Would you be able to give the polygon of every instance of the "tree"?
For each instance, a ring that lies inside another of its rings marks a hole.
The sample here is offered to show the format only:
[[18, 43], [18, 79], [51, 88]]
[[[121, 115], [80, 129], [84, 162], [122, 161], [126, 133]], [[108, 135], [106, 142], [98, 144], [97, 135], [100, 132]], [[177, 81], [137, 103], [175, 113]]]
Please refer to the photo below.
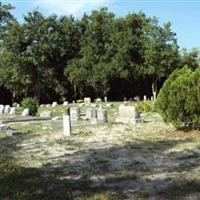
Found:
[[163, 77], [167, 77], [176, 67], [177, 62], [178, 64], [178, 47], [177, 42], [175, 38], [175, 34], [171, 31], [171, 24], [170, 22], [166, 23], [163, 27], [158, 26], [158, 21], [155, 17], [154, 19], [152, 19], [150, 24], [146, 28], [146, 32], [144, 44], [145, 47], [144, 52], [144, 64], [143, 68], [142, 73], [151, 77], [152, 81], [152, 92], [155, 100], [157, 93], [157, 82]]
[[179, 64], [180, 68], [186, 65], [190, 66], [192, 69], [196, 69], [199, 65], [199, 50], [195, 48], [194, 48], [190, 51], [186, 51], [188, 50], [184, 48], [184, 49], [181, 50], [179, 54], [180, 58], [178, 59], [180, 59]]

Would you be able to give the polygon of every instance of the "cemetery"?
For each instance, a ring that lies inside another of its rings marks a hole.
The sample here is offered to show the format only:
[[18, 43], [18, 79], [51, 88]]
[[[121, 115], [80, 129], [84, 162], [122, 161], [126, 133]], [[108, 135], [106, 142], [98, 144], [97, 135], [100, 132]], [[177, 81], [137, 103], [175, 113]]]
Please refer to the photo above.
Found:
[[[163, 18], [165, 11], [160, 7], [162, 2], [153, 1], [155, 8], [161, 9], [160, 19], [151, 14], [148, 9], [153, 10], [148, 1], [144, 4], [140, 1], [66, 1], [12, 1], [13, 5], [6, 0], [4, 4], [0, 2], [0, 200], [160, 200], [200, 200], [200, 57], [199, 48], [182, 49], [178, 41], [182, 37], [171, 29], [179, 31], [172, 22], [164, 20], [170, 17], [178, 23], [180, 27], [185, 26], [184, 17], [187, 23], [192, 15], [186, 15], [182, 9], [180, 2], [163, 1], [166, 9], [170, 9], [169, 16]], [[137, 4], [143, 5], [149, 15], [140, 10], [136, 13]], [[181, 32], [191, 40], [196, 38], [189, 35], [189, 29]], [[196, 24], [193, 33], [199, 38]], [[23, 12], [21, 17], [15, 16], [17, 12]], [[57, 14], [50, 13], [51, 9], [56, 10]], [[181, 10], [181, 16], [176, 7]], [[104, 4], [109, 5], [110, 11]], [[114, 14], [113, 9], [119, 10]], [[39, 5], [35, 9], [31, 6]], [[180, 20], [176, 21], [177, 16]]]
[[[38, 112], [36, 117], [28, 116], [21, 116], [24, 111], [20, 105], [16, 110], [16, 114], [11, 114], [5, 113], [1, 114], [0, 151], [1, 159], [0, 169], [5, 172], [0, 174], [0, 187], [3, 188], [3, 198], [7, 195], [16, 198], [27, 199], [29, 195], [34, 199], [41, 199], [43, 195], [49, 199], [141, 199], [153, 197], [157, 198], [170, 199], [177, 196], [181, 193], [191, 198], [195, 195], [198, 190], [199, 184], [197, 180], [199, 173], [199, 144], [200, 140], [198, 131], [189, 131], [191, 132], [178, 131], [171, 125], [165, 123], [160, 115], [153, 110], [146, 112], [143, 108], [138, 106], [141, 102], [154, 106], [154, 101], [132, 102], [111, 102], [97, 101], [99, 102], [73, 103], [69, 103], [65, 105], [55, 103], [50, 106], [45, 105], [39, 108]], [[7, 187], [13, 187], [12, 193], [8, 192]], [[70, 121], [70, 125], [66, 125], [66, 121]], [[112, 106], [107, 107], [109, 102]]]

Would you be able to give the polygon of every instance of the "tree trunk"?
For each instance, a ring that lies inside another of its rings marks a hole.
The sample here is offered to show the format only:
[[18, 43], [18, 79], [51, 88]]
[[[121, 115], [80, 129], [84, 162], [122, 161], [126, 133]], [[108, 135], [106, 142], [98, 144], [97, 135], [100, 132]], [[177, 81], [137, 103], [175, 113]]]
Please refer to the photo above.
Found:
[[76, 100], [77, 96], [77, 89], [75, 84], [73, 84], [74, 92], [74, 100]]
[[157, 92], [157, 78], [153, 77], [152, 90], [154, 101], [156, 100]]

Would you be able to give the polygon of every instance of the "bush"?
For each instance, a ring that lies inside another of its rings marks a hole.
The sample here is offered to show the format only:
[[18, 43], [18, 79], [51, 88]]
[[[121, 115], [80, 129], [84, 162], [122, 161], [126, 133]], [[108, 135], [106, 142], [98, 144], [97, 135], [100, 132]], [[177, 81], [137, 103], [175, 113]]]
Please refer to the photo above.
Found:
[[153, 112], [154, 110], [154, 102], [148, 101], [140, 101], [142, 102], [138, 102], [136, 105], [136, 109], [137, 108], [139, 112]]
[[27, 98], [23, 99], [23, 100], [21, 104], [23, 108], [28, 108], [30, 113], [30, 115], [35, 116], [36, 115], [38, 110], [38, 106], [35, 100], [31, 98]]
[[200, 129], [200, 72], [200, 67], [193, 71], [186, 66], [179, 70], [175, 70], [169, 77], [165, 82], [162, 88], [159, 93], [156, 103], [156, 107], [161, 114], [163, 118], [166, 122], [171, 122], [175, 127], [180, 129], [184, 128], [189, 129]]

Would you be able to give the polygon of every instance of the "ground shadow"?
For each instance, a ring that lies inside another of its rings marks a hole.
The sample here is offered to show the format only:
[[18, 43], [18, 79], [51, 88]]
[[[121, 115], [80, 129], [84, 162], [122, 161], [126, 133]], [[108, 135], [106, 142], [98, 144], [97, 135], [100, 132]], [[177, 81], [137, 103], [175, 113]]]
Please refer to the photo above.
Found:
[[[7, 145], [6, 157], [2, 154], [0, 158], [0, 199], [33, 199], [40, 200], [45, 199], [52, 200], [56, 199], [63, 200], [67, 199], [71, 200], [86, 197], [92, 199], [95, 193], [101, 193], [110, 192], [116, 195], [114, 199], [124, 199], [128, 198], [132, 199], [153, 197], [156, 199], [177, 199], [182, 197], [182, 195], [200, 191], [200, 184], [199, 180], [189, 180], [183, 177], [168, 177], [160, 178], [159, 173], [181, 173], [185, 171], [191, 171], [200, 164], [200, 160], [197, 154], [191, 154], [189, 158], [187, 152], [179, 152], [163, 154], [169, 149], [179, 144], [192, 141], [189, 138], [172, 140], [168, 139], [158, 141], [138, 140], [131, 142], [127, 142], [124, 146], [120, 146], [97, 149], [90, 149], [83, 151], [78, 151], [71, 155], [71, 159], [64, 159], [70, 155], [60, 157], [50, 158], [60, 160], [59, 165], [50, 164], [41, 166], [40, 168], [25, 168], [16, 163], [12, 158], [14, 153], [20, 150], [19, 143], [23, 141], [24, 136], [18, 136], [14, 137], [5, 137], [0, 139], [0, 149]], [[177, 165], [175, 158], [179, 158], [181, 164]], [[147, 177], [149, 175], [156, 176], [152, 179]], [[189, 162], [193, 158], [192, 163]], [[172, 165], [169, 165], [169, 160]], [[185, 163], [190, 163], [185, 165]]]

